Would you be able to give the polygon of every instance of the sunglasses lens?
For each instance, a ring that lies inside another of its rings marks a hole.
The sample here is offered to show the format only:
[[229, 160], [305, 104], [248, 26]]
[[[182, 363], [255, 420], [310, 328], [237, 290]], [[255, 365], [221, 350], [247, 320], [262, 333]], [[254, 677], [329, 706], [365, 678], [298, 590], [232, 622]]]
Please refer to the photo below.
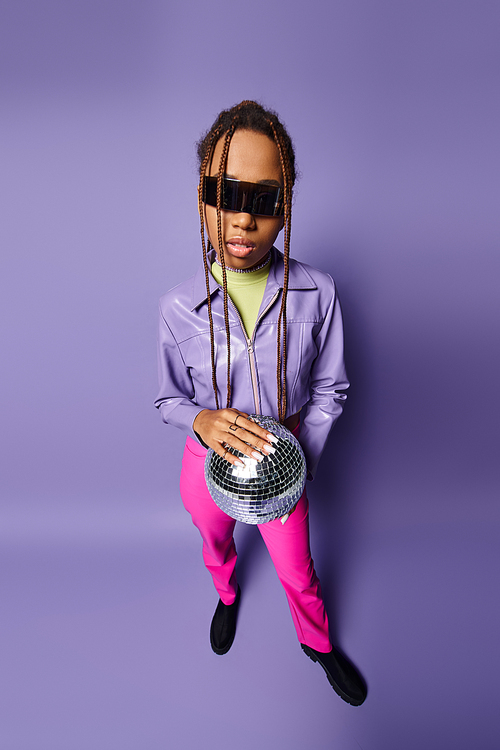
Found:
[[[279, 216], [283, 214], [282, 188], [278, 187], [263, 185], [256, 183], [244, 182], [228, 178], [222, 178], [222, 209], [266, 216]], [[204, 176], [204, 194], [203, 199], [206, 204], [217, 207], [217, 176]]]
[[279, 188], [265, 187], [260, 186], [260, 189], [255, 193], [253, 201], [253, 213], [260, 215], [275, 215], [275, 209], [280, 190]]

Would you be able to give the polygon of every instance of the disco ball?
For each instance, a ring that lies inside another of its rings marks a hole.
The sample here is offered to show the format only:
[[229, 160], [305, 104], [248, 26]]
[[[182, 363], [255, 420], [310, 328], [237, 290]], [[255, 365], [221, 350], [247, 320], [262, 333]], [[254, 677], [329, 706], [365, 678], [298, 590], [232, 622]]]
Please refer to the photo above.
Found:
[[288, 429], [272, 418], [260, 415], [250, 415], [250, 419], [277, 437], [278, 441], [273, 444], [275, 452], [265, 456], [261, 462], [247, 456], [231, 447], [227, 449], [243, 462], [245, 466], [234, 466], [209, 448], [205, 462], [205, 478], [209, 492], [217, 506], [234, 519], [250, 524], [260, 524], [276, 519], [290, 512], [302, 495], [306, 479], [306, 466], [303, 451], [297, 439]]

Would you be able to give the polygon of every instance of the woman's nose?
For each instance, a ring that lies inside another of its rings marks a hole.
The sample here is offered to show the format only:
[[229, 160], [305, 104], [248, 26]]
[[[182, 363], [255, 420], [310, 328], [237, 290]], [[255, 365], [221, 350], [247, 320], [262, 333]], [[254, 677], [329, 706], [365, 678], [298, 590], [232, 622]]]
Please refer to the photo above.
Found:
[[244, 229], [250, 229], [255, 227], [255, 219], [253, 215], [249, 213], [245, 212], [234, 212], [231, 217], [233, 226], [238, 227]]

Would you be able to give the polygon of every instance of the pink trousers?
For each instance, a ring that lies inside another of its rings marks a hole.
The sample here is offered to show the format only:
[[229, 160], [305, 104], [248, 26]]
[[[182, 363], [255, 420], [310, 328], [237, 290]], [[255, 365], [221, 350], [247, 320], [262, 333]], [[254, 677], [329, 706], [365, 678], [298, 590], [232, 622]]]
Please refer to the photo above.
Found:
[[[321, 652], [329, 652], [332, 647], [329, 637], [328, 620], [322, 597], [320, 582], [315, 572], [309, 543], [308, 501], [305, 490], [293, 512], [284, 525], [279, 519], [257, 526], [264, 540], [286, 594], [299, 641]], [[215, 587], [224, 604], [231, 604], [235, 599], [237, 588], [235, 569], [237, 555], [233, 535], [236, 521], [217, 507], [209, 494], [204, 477], [204, 465], [206, 450], [188, 436], [183, 457], [180, 484], [181, 496], [185, 507], [191, 515], [194, 525], [199, 529], [203, 542], [203, 556], [205, 564], [212, 576]]]

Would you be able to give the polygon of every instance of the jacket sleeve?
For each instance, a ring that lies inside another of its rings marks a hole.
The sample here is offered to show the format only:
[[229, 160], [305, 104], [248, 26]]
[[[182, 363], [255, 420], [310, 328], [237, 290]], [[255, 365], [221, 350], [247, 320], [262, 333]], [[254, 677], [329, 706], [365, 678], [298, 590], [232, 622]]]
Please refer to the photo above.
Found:
[[160, 308], [159, 317], [158, 354], [159, 393], [154, 403], [159, 410], [164, 422], [176, 426], [188, 434], [195, 440], [199, 440], [193, 429], [193, 423], [196, 417], [204, 408], [198, 405], [194, 400], [195, 392], [190, 375], [177, 342]]
[[301, 416], [300, 442], [305, 454], [309, 479], [313, 479], [330, 430], [342, 412], [347, 395], [343, 392], [349, 387], [344, 364], [344, 347], [342, 313], [332, 279], [332, 295], [327, 312], [315, 340], [318, 352], [311, 369], [311, 396], [308, 402], [303, 408]]

